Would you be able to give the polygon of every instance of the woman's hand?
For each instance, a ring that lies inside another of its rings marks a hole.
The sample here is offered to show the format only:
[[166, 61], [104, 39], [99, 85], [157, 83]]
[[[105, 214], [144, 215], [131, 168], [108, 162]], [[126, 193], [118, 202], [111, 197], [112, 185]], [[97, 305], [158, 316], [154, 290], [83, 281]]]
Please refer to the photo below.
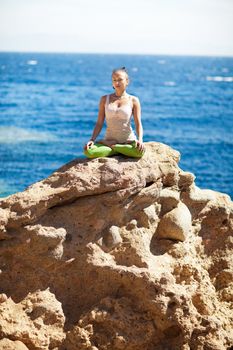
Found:
[[144, 152], [145, 151], [145, 147], [142, 141], [138, 141], [137, 139], [136, 143], [136, 147], [140, 150], [138, 151]]
[[84, 150], [88, 150], [90, 148], [94, 145], [94, 141], [91, 140], [90, 139], [84, 147]]

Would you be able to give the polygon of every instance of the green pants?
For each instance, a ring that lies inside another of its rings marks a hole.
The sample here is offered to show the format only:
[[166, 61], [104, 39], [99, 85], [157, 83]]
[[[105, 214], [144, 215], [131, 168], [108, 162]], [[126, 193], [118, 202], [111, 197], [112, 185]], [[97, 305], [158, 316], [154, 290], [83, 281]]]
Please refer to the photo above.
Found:
[[139, 158], [143, 156], [144, 152], [145, 151], [140, 151], [136, 146], [136, 142], [134, 141], [130, 144], [117, 144], [112, 148], [108, 146], [98, 143], [96, 143], [87, 150], [84, 151], [84, 154], [89, 158], [107, 157], [110, 156], [118, 154], [122, 154], [129, 157]]

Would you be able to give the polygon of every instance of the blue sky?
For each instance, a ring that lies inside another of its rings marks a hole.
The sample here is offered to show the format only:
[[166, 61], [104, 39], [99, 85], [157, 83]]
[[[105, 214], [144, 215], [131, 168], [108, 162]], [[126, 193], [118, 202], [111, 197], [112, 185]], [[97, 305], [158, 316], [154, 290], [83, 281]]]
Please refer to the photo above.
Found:
[[155, 54], [208, 55], [233, 56], [233, 0], [113, 0], [0, 0], [0, 51], [74, 52], [113, 53], [136, 53]]

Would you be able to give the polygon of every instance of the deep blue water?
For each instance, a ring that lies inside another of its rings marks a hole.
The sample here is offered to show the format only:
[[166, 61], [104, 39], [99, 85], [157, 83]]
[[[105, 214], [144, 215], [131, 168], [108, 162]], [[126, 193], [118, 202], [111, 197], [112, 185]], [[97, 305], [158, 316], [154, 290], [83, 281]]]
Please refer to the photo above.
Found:
[[99, 100], [102, 95], [112, 92], [111, 72], [114, 67], [127, 66], [131, 79], [128, 92], [140, 98], [142, 109], [142, 119], [144, 130], [144, 141], [156, 141], [165, 143], [182, 152], [180, 166], [183, 170], [193, 172], [196, 176], [196, 183], [199, 187], [212, 189], [229, 194], [233, 197], [233, 58], [207, 57], [135, 55], [75, 54], [0, 53], [0, 197], [22, 190], [28, 185], [45, 177], [65, 163], [82, 155], [82, 146], [90, 137], [97, 117]]

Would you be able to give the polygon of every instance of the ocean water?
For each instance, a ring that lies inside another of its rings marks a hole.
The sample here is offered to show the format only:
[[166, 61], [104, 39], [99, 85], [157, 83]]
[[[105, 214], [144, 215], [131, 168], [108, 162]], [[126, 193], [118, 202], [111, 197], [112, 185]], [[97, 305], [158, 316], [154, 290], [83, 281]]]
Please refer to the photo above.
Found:
[[[99, 100], [101, 96], [112, 92], [111, 73], [113, 68], [124, 66], [128, 68], [131, 80], [128, 92], [140, 98], [142, 109], [142, 121], [144, 129], [144, 141], [157, 141], [167, 144], [181, 152], [180, 168], [195, 174], [197, 185], [201, 188], [207, 188], [227, 193], [233, 197], [233, 58], [175, 56], [91, 54], [72, 54], [0, 53], [0, 198], [25, 189], [30, 184], [46, 177], [63, 164], [82, 156], [82, 147], [91, 135], [97, 117]], [[101, 134], [105, 133], [105, 126]]]

